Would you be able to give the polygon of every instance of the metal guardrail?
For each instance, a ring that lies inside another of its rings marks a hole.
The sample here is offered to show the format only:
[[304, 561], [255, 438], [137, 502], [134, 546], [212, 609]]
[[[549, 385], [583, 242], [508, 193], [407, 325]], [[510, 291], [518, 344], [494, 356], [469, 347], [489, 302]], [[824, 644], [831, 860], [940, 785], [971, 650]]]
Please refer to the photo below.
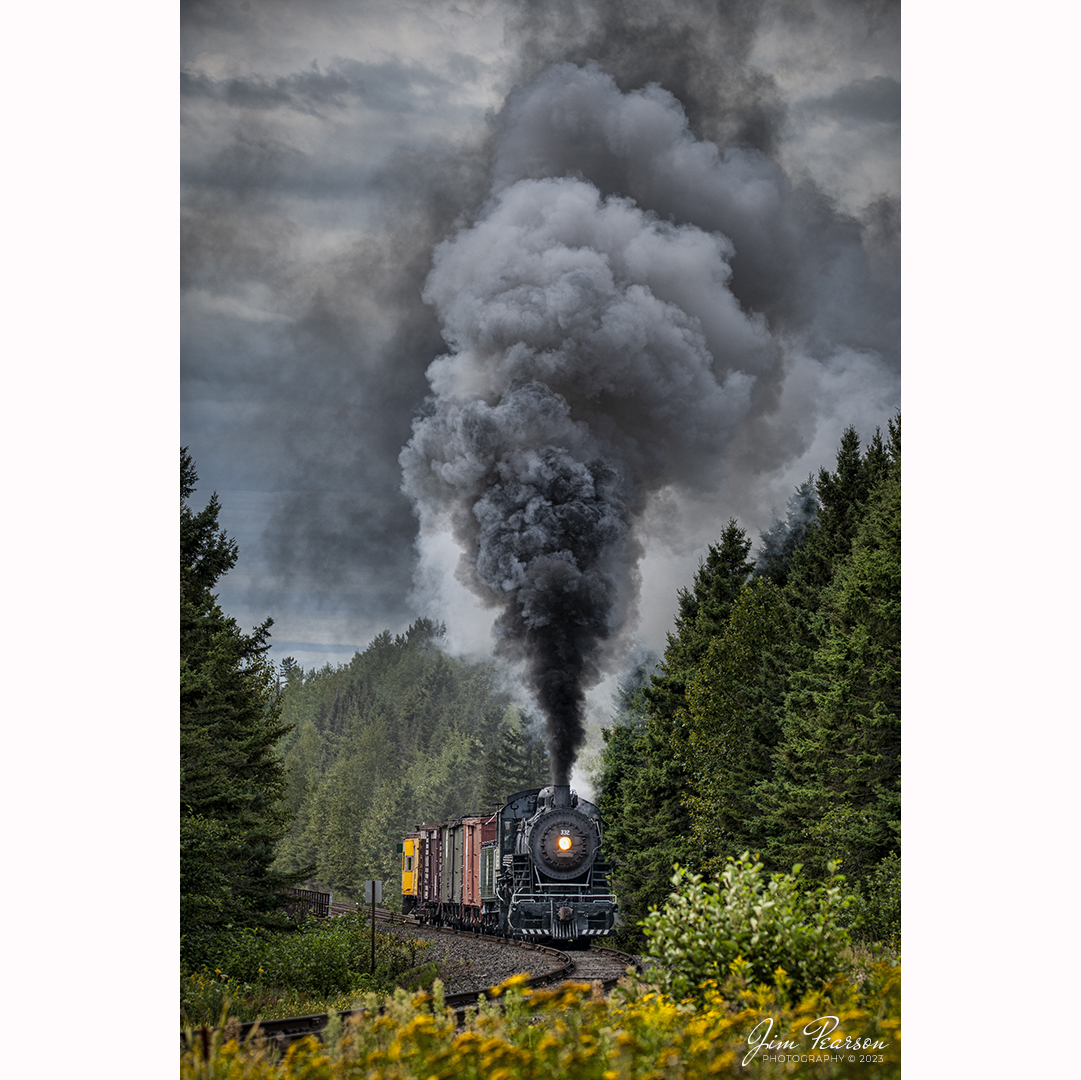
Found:
[[331, 912], [332, 894], [324, 892], [298, 888], [292, 888], [285, 891], [285, 895], [287, 899], [286, 910], [289, 915], [295, 917], [309, 912], [318, 918], [329, 918]]

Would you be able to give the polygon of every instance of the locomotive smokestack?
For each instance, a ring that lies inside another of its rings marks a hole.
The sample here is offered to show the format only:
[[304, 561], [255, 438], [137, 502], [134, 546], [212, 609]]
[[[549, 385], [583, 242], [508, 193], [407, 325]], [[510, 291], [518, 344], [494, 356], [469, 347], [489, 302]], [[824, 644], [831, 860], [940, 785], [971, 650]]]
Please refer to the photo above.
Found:
[[552, 808], [571, 808], [570, 789], [569, 785], [555, 784], [552, 788], [553, 793], [552, 802]]

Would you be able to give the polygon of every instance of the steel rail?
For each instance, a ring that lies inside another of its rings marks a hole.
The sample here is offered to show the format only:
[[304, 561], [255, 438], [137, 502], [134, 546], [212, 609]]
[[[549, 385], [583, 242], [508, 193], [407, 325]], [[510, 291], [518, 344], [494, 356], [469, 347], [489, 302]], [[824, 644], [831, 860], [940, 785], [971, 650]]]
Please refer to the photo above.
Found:
[[[321, 1013], [308, 1016], [256, 1021], [227, 1026], [241, 1042], [251, 1037], [273, 1040], [282, 1048], [308, 1035], [319, 1037], [329, 1022], [329, 1014]], [[498, 938], [472, 931], [430, 926], [424, 926], [426, 931], [455, 936], [470, 936], [508, 947], [514, 947], [547, 954], [559, 958], [564, 962], [554, 971], [530, 978], [525, 985], [535, 988], [551, 983], [557, 983], [571, 978], [577, 965], [572, 956], [550, 947], [515, 939]], [[605, 991], [610, 991], [622, 977], [627, 967], [633, 967], [641, 973], [641, 962], [638, 957], [606, 946], [590, 945], [587, 951], [595, 955], [622, 962], [623, 972], [600, 980]], [[485, 991], [474, 991], [444, 996], [445, 1006], [454, 1010], [458, 1024], [464, 1023], [466, 1009], [476, 1005], [482, 995], [489, 996], [494, 986]], [[204, 1054], [216, 1030], [203, 1025], [198, 1029], [189, 1029], [181, 1035], [181, 1049], [198, 1038], [203, 1044]], [[377, 920], [386, 922], [416, 925], [410, 918], [377, 908]], [[337, 1014], [344, 1020], [356, 1017], [362, 1018], [372, 1015], [370, 1010], [361, 1008]], [[376, 1014], [383, 1012], [382, 1006]]]
[[[306, 1016], [244, 1022], [237, 1025], [227, 1025], [228, 1029], [235, 1030], [238, 1041], [243, 1042], [255, 1032], [255, 1036], [276, 1041], [283, 1047], [308, 1035], [319, 1035], [329, 1023], [330, 1014], [323, 1013]], [[426, 931], [455, 936], [471, 936], [505, 947], [514, 947], [548, 954], [564, 961], [558, 968], [545, 974], [531, 977], [525, 984], [531, 988], [566, 979], [574, 969], [574, 962], [569, 955], [547, 946], [513, 939], [503, 939], [471, 931], [448, 928], [425, 926]], [[477, 1003], [482, 994], [489, 995], [494, 986], [485, 990], [444, 996], [445, 1005], [454, 1010], [460, 1023], [464, 1021], [465, 1009]], [[190, 1028], [180, 1034], [182, 1050], [199, 1038], [204, 1046], [204, 1052], [215, 1032], [219, 1030], [202, 1025], [197, 1029]], [[383, 911], [377, 910], [377, 921], [406, 923], [416, 925], [406, 917]], [[369, 1009], [361, 1008], [336, 1014], [344, 1020], [355, 1017], [366, 1017], [372, 1013]]]

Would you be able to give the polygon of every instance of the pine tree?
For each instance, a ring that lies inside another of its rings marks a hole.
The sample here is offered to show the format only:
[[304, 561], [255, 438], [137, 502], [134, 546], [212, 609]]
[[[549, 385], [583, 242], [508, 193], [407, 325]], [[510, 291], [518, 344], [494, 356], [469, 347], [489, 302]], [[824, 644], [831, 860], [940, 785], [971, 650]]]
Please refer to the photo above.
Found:
[[[740, 591], [755, 567], [748, 559], [752, 543], [735, 519], [729, 521], [717, 545], [711, 545], [690, 589], [679, 590], [675, 634], [670, 634], [663, 659], [637, 697], [647, 716], [643, 726], [632, 728], [618, 727], [605, 733], [606, 744], [602, 760], [600, 805], [607, 821], [606, 847], [618, 864], [612, 876], [625, 917], [632, 925], [645, 916], [650, 906], [665, 901], [674, 863], [698, 865], [698, 854], [690, 841], [691, 821], [685, 802], [689, 780], [687, 757], [686, 682], [706, 653], [714, 635], [721, 630]], [[637, 943], [640, 932], [628, 927], [623, 938], [628, 945]]]
[[756, 787], [773, 776], [775, 751], [782, 738], [782, 724], [791, 658], [790, 626], [791, 615], [783, 590], [762, 577], [744, 588], [721, 632], [714, 640], [689, 683], [687, 716], [688, 744], [686, 752], [688, 783], [686, 801], [694, 826], [693, 838], [705, 871], [713, 873], [723, 868], [725, 858], [748, 850], [765, 852], [769, 829], [756, 796]]
[[[548, 773], [542, 741], [517, 721], [507, 694], [498, 689], [495, 668], [450, 657], [439, 649], [442, 626], [421, 618], [402, 633], [382, 632], [348, 663], [302, 674], [291, 672], [283, 694], [283, 718], [296, 725], [296, 736], [283, 741], [289, 771], [288, 804], [297, 816], [279, 847], [275, 868], [286, 870], [316, 861], [319, 882], [339, 895], [356, 896], [359, 882], [384, 875], [395, 854], [389, 838], [399, 839], [415, 825], [496, 806], [508, 792], [545, 783]], [[494, 763], [491, 748], [501, 746], [500, 728], [514, 715], [516, 728], [503, 759], [506, 788], [494, 779], [495, 799], [485, 799], [486, 766]]]
[[484, 782], [481, 797], [481, 808], [486, 810], [503, 804], [507, 796], [526, 789], [545, 786], [551, 771], [543, 739], [533, 733], [524, 723], [513, 705], [508, 705], [500, 725], [499, 731], [487, 755], [485, 763]]
[[686, 681], [705, 654], [713, 637], [721, 630], [741, 589], [754, 570], [754, 563], [748, 560], [752, 542], [735, 520], [731, 519], [722, 534], [718, 545], [710, 545], [707, 556], [697, 572], [691, 590], [681, 589], [677, 594], [676, 635], [669, 634], [661, 670], [653, 674], [650, 685], [643, 690], [651, 718], [660, 723], [672, 723], [686, 705]]
[[821, 637], [808, 663], [793, 675], [775, 779], [761, 786], [760, 794], [775, 827], [774, 852], [779, 862], [802, 861], [811, 873], [822, 872], [828, 859], [841, 858], [851, 879], [867, 876], [878, 862], [900, 848], [900, 786], [901, 502], [898, 422], [886, 474], [875, 487], [848, 553], [821, 598]]
[[768, 554], [751, 585], [747, 538], [732, 520], [689, 589], [679, 591], [676, 633], [669, 636], [663, 667], [643, 692], [648, 718], [644, 725], [625, 724], [606, 732], [600, 804], [608, 822], [605, 842], [621, 864], [614, 875], [624, 912], [633, 920], [665, 896], [672, 861], [709, 871], [727, 855], [755, 848], [778, 870], [803, 861], [811, 874], [824, 873], [826, 860], [840, 856], [853, 880], [873, 875], [899, 848], [900, 415], [884, 441], [878, 431], [863, 454], [855, 430], [846, 431], [838, 452], [836, 472], [821, 470], [814, 491], [805, 483], [790, 500], [788, 521], [769, 532]]
[[654, 675], [659, 673], [660, 658], [650, 650], [645, 650], [632, 668], [620, 679], [613, 697], [616, 724], [620, 726], [640, 727], [648, 721], [648, 705], [645, 693]]
[[829, 585], [835, 571], [848, 555], [872, 493], [887, 476], [899, 456], [900, 414], [888, 423], [892, 441], [886, 447], [878, 430], [861, 456], [859, 435], [852, 426], [845, 430], [836, 456], [836, 470], [832, 473], [824, 468], [820, 469], [815, 487], [819, 506], [815, 521], [809, 528], [791, 563], [788, 579], [793, 601], [810, 610], [817, 608], [821, 591]]
[[809, 477], [807, 481], [799, 485], [788, 500], [785, 519], [777, 519], [765, 533], [760, 534], [760, 546], [756, 561], [755, 577], [766, 576], [782, 587], [787, 581], [789, 569], [797, 550], [804, 541], [810, 528], [817, 519], [818, 505], [813, 479]]
[[189, 960], [195, 959], [218, 929], [232, 923], [273, 923], [282, 888], [306, 875], [281, 875], [270, 870], [275, 844], [285, 831], [288, 815], [282, 804], [286, 778], [276, 744], [289, 727], [281, 724], [275, 671], [266, 658], [271, 619], [247, 635], [222, 611], [212, 590], [221, 576], [237, 563], [237, 545], [218, 527], [219, 504], [215, 494], [198, 514], [187, 504], [197, 480], [194, 464], [186, 449], [181, 450], [180, 581], [180, 737], [181, 881], [182, 949]]
[[681, 763], [674, 757], [668, 737], [650, 722], [640, 726], [619, 726], [602, 731], [605, 744], [602, 760], [601, 793], [597, 800], [605, 821], [605, 854], [615, 865], [611, 879], [619, 900], [623, 925], [619, 933], [620, 944], [637, 949], [645, 942], [637, 923], [647, 915], [651, 906], [663, 904], [670, 890], [670, 880], [674, 864], [698, 865], [697, 853], [691, 839], [690, 819], [682, 800], [687, 780]]

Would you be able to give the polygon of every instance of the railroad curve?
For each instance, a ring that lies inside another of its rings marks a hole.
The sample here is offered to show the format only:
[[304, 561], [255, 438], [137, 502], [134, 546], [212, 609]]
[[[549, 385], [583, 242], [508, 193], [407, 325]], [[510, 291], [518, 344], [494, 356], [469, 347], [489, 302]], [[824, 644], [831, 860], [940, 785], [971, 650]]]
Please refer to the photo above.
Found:
[[[600, 982], [605, 992], [611, 990], [630, 967], [641, 967], [638, 957], [600, 946], [568, 953], [537, 944], [482, 935], [469, 931], [418, 925], [413, 920], [376, 908], [376, 921], [391, 932], [412, 933], [448, 946], [443, 959], [451, 958], [451, 978], [445, 981], [445, 1004], [455, 1011], [459, 1023], [463, 1023], [465, 1010], [477, 1003], [480, 995], [513, 975], [527, 973], [531, 976], [526, 984], [533, 988], [570, 981]], [[250, 1022], [232, 1026], [237, 1038], [243, 1042], [257, 1026], [259, 1036], [273, 1040], [283, 1047], [308, 1035], [320, 1035], [330, 1019], [326, 1013], [316, 1015]], [[209, 1042], [211, 1030], [205, 1027], [190, 1033], [193, 1039]], [[341, 1013], [342, 1020], [364, 1015], [368, 1010], [360, 1009]], [[354, 908], [335, 904], [337, 915]], [[181, 1048], [187, 1046], [188, 1033], [181, 1034]]]

